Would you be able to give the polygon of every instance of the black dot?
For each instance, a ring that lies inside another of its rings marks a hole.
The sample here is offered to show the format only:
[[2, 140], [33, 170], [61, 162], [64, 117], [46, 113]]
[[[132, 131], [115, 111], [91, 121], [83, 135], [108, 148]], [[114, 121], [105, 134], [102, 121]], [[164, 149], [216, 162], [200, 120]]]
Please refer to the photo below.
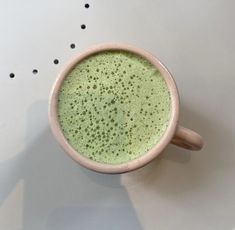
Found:
[[87, 2], [85, 5], [85, 8], [89, 8], [90, 6]]
[[35, 74], [39, 73], [38, 72], [38, 70], [37, 69], [33, 69], [32, 73]]
[[15, 74], [13, 73], [11, 73], [9, 74], [10, 78], [14, 78], [15, 76]]
[[83, 23], [81, 26], [81, 29], [85, 29], [86, 27], [85, 23], [84, 25]]
[[73, 42], [71, 45], [70, 43], [70, 48], [73, 49], [75, 48], [75, 44]]
[[53, 63], [54, 61], [54, 64], [58, 64], [59, 62], [59, 60], [58, 59], [54, 59]]

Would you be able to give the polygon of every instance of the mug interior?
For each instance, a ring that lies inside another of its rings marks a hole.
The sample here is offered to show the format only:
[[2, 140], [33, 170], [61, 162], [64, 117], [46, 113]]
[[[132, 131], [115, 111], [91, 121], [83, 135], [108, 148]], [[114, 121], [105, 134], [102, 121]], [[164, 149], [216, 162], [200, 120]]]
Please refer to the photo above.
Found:
[[[145, 51], [139, 48], [124, 44], [112, 44], [103, 44], [95, 46], [89, 49], [76, 57], [66, 65], [62, 72], [58, 76], [52, 88], [52, 89], [49, 101], [49, 118], [52, 131], [55, 137], [60, 144], [63, 148], [75, 161], [88, 168], [95, 171], [105, 173], [121, 173], [130, 171], [141, 167], [148, 163], [158, 155], [166, 146], [171, 140], [175, 132], [178, 121], [179, 111], [179, 98], [177, 88], [175, 83], [170, 73], [167, 69], [156, 57]], [[154, 66], [159, 70], [166, 83], [170, 93], [171, 101], [171, 112], [169, 122], [165, 132], [161, 138], [155, 146], [147, 152], [136, 159], [120, 164], [109, 164], [99, 163], [84, 156], [80, 154], [69, 144], [67, 140], [64, 136], [62, 131], [60, 125], [58, 118], [58, 100], [59, 92], [64, 80], [74, 67], [78, 64], [84, 59], [90, 56], [100, 52], [107, 51], [113, 51], [111, 50], [126, 51], [133, 53], [142, 57], [150, 62]]]

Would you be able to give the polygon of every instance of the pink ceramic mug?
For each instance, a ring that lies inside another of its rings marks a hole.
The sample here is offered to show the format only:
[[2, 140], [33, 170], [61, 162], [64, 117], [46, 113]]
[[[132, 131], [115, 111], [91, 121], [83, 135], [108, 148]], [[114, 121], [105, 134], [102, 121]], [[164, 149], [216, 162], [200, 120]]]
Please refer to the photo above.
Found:
[[[200, 150], [203, 145], [203, 141], [200, 135], [193, 131], [183, 127], [178, 124], [179, 112], [179, 96], [176, 85], [171, 74], [167, 69], [156, 57], [145, 51], [139, 48], [127, 45], [113, 43], [115, 44], [103, 44], [95, 46], [87, 50], [68, 63], [59, 75], [54, 84], [51, 93], [49, 101], [49, 118], [52, 131], [57, 140], [63, 148], [75, 161], [92, 170], [104, 173], [121, 173], [131, 171], [141, 167], [147, 164], [163, 151], [163, 150], [170, 142], [181, 147], [192, 150]], [[132, 52], [143, 57], [151, 63], [160, 71], [166, 82], [171, 96], [171, 114], [168, 126], [164, 134], [158, 143], [153, 148], [143, 155], [126, 163], [116, 165], [99, 163], [87, 158], [76, 151], [68, 142], [64, 136], [59, 123], [57, 111], [57, 106], [59, 91], [64, 79], [75, 66], [85, 58], [94, 54], [104, 51], [108, 51], [109, 50], [120, 50]]]

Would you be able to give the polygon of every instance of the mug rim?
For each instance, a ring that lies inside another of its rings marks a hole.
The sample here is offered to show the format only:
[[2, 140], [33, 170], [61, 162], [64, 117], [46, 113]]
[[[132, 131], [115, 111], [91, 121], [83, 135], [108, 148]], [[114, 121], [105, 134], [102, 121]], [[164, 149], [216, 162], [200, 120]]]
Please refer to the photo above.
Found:
[[[157, 57], [153, 55], [141, 48], [136, 47], [128, 44], [114, 43], [103, 43], [91, 47], [87, 49], [69, 61], [58, 75], [52, 87], [49, 99], [49, 106], [48, 110], [49, 120], [52, 132], [59, 143], [68, 155], [74, 160], [79, 163], [83, 166], [97, 172], [114, 174], [118, 173], [122, 173], [134, 170], [142, 167], [151, 161], [162, 152], [166, 145], [170, 143], [175, 133], [177, 127], [179, 115], [179, 96], [177, 87], [175, 82], [171, 74], [168, 70]], [[124, 163], [118, 164], [112, 164], [100, 163], [90, 159], [84, 156], [74, 149], [69, 143], [63, 134], [58, 118], [57, 107], [59, 92], [64, 80], [66, 77], [76, 65], [86, 58], [94, 54], [105, 51], [113, 51], [111, 50], [127, 51], [138, 55], [149, 61], [152, 64], [159, 70], [163, 77], [166, 82], [171, 98], [171, 114], [167, 128], [161, 138], [156, 145], [147, 152], [135, 159]]]

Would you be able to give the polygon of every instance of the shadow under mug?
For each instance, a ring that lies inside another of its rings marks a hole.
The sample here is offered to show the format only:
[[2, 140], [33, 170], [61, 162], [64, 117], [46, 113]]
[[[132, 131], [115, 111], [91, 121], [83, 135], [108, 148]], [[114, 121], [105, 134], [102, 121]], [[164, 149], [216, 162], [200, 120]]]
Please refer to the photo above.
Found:
[[[49, 103], [49, 119], [51, 128], [54, 135], [57, 140], [63, 148], [75, 161], [92, 170], [103, 173], [122, 173], [134, 170], [138, 168], [142, 167], [154, 159], [158, 155], [159, 155], [168, 144], [171, 143], [190, 150], [200, 150], [203, 146], [203, 141], [200, 135], [193, 131], [183, 127], [178, 124], [179, 112], [179, 94], [174, 80], [171, 74], [163, 64], [156, 57], [142, 49], [130, 45], [115, 43], [105, 43], [90, 48], [76, 57], [68, 63], [58, 76], [52, 88]], [[79, 153], [72, 147], [64, 136], [58, 119], [57, 109], [59, 92], [64, 80], [73, 68], [84, 59], [94, 54], [105, 51], [109, 51], [111, 50], [127, 51], [138, 55], [149, 61], [151, 63], [159, 70], [166, 82], [171, 96], [171, 114], [168, 126], [160, 141], [151, 149], [147, 152], [136, 159], [120, 164], [106, 164], [97, 162], [87, 158]]]

